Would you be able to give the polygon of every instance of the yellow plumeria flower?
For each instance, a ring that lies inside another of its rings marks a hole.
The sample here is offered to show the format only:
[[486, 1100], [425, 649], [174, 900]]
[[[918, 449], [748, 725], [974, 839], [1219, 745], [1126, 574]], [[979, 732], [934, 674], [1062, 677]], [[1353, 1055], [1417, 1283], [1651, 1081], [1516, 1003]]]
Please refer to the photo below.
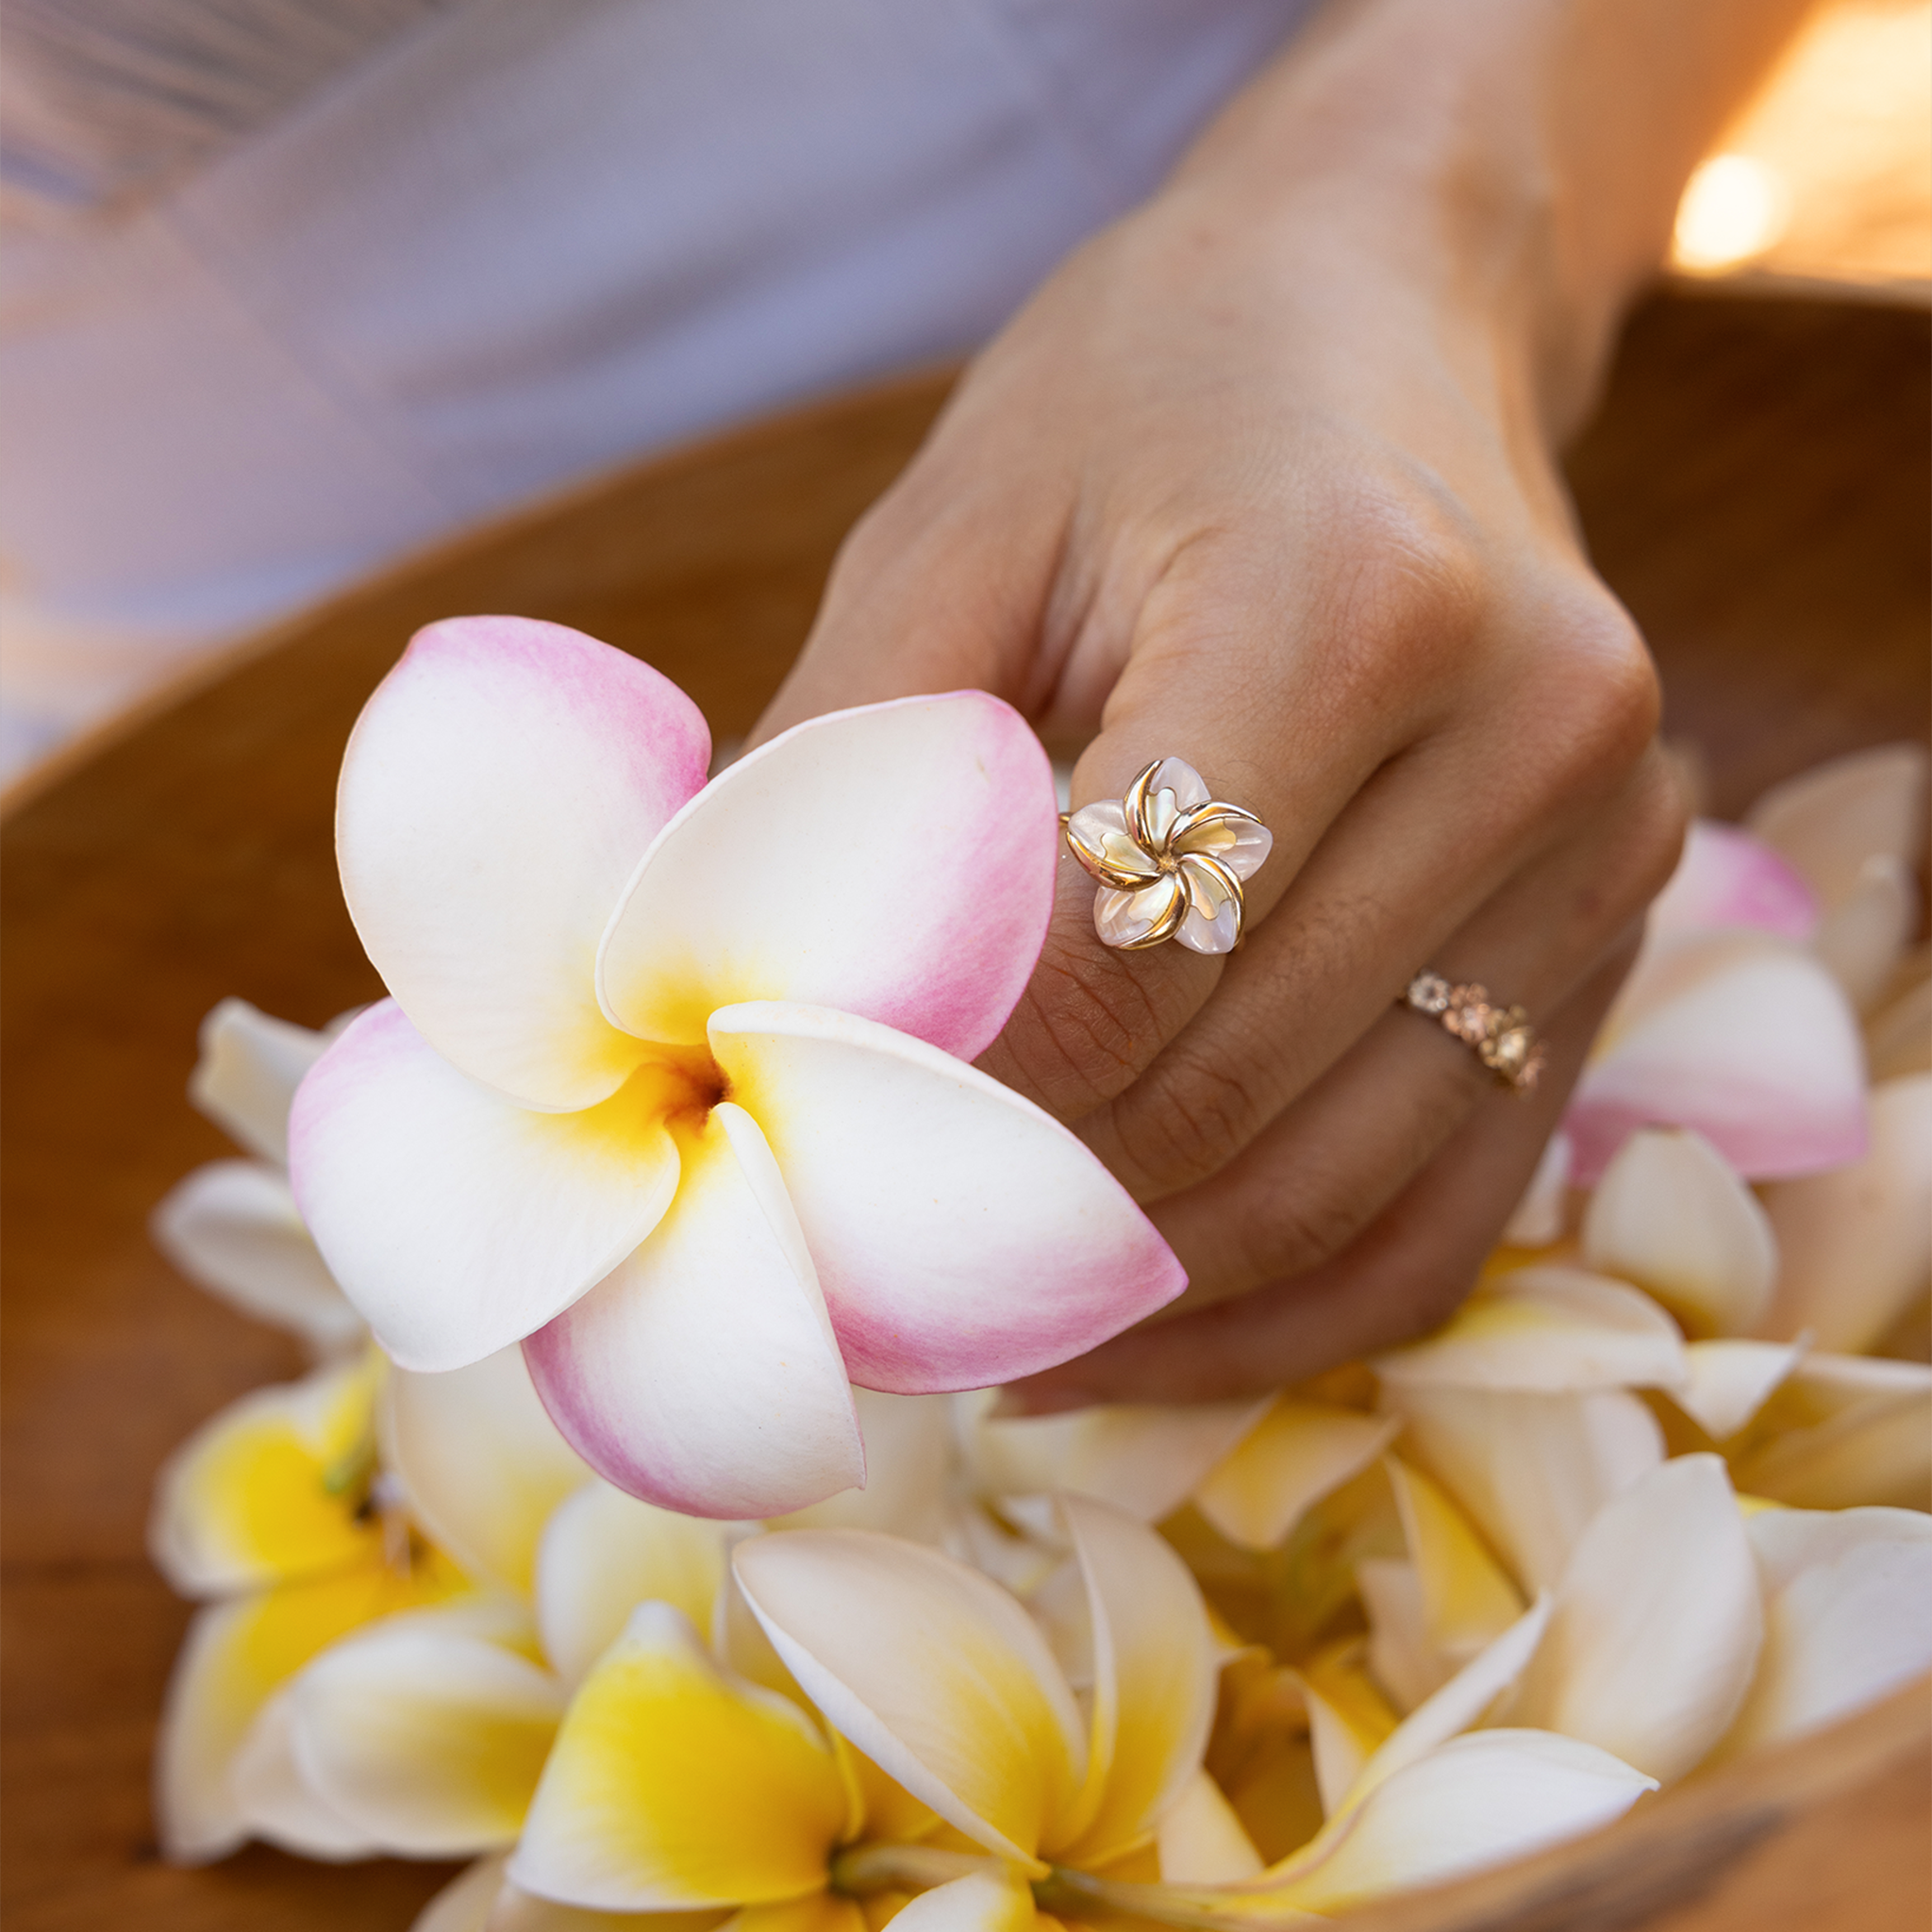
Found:
[[[568, 1714], [508, 1874], [517, 1887], [543, 1897], [606, 1910], [670, 1910], [730, 1906], [794, 1926], [860, 1925], [855, 1896], [946, 1890], [979, 1922], [1032, 1924], [1035, 1886], [1069, 1861], [1103, 1867], [1156, 1848], [1164, 1821], [1198, 1785], [1220, 1658], [1196, 1587], [1170, 1548], [1132, 1517], [1087, 1498], [1064, 1497], [1059, 1507], [1088, 1608], [1082, 1641], [1092, 1681], [1087, 1719], [1041, 1626], [992, 1580], [938, 1551], [862, 1531], [794, 1531], [748, 1541], [733, 1557], [738, 1585], [791, 1678], [855, 1755], [848, 1757], [795, 1702], [724, 1672], [675, 1613], [646, 1605], [587, 1680]], [[858, 1762], [893, 1799], [883, 1807], [848, 1769]]]
[[466, 1587], [460, 1572], [384, 1505], [375, 1455], [375, 1407], [383, 1364], [373, 1355], [244, 1396], [198, 1430], [162, 1470], [150, 1531], [151, 1554], [171, 1583], [185, 1595], [215, 1599], [196, 1615], [171, 1680], [159, 1745], [157, 1804], [167, 1855], [192, 1862], [224, 1856], [249, 1835], [250, 1824], [236, 1774], [237, 1760], [272, 1697], [305, 1663], [347, 1633], [392, 1612], [440, 1602]]

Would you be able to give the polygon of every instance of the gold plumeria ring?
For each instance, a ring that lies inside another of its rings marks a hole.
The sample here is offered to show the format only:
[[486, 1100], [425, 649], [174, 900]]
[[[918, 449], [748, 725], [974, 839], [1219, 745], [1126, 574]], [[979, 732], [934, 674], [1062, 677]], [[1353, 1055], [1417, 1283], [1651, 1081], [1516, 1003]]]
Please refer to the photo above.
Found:
[[1122, 950], [1146, 950], [1171, 939], [1202, 955], [1230, 953], [1241, 939], [1245, 911], [1244, 882], [1257, 871], [1272, 848], [1272, 834], [1252, 812], [1213, 799], [1197, 772], [1179, 758], [1155, 759], [1135, 777], [1122, 799], [1092, 802], [1063, 817], [1066, 841], [1075, 858], [1099, 884], [1094, 904], [1094, 927], [1105, 945]]
[[1470, 1047], [1499, 1082], [1524, 1096], [1534, 1091], [1545, 1064], [1545, 1050], [1522, 1006], [1505, 1006], [1495, 1001], [1481, 983], [1452, 983], [1446, 976], [1426, 968], [1413, 978], [1398, 1003], [1437, 1021], [1454, 1037]]

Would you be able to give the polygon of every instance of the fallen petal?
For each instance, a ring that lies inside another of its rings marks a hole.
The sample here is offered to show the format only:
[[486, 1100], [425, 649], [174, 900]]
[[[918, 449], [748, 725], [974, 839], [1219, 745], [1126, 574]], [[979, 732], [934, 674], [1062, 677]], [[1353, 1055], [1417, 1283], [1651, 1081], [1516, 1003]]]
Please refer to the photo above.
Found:
[[825, 1008], [758, 1003], [711, 1015], [711, 1046], [736, 1100], [763, 1128], [795, 1208], [853, 1380], [902, 1393], [979, 1388], [1031, 1374], [1092, 1347], [1173, 1298], [1186, 1283], [1177, 1260], [1124, 1190], [1069, 1130], [997, 1081], [905, 1034]]
[[564, 1692], [554, 1677], [527, 1658], [430, 1611], [395, 1619], [330, 1648], [298, 1674], [290, 1690], [294, 1720], [293, 1754], [308, 1786], [328, 1807], [384, 1850], [405, 1857], [448, 1857], [514, 1842], [564, 1710]]
[[947, 1824], [1038, 1877], [1045, 1870], [1032, 1855], [1056, 1820], [1067, 1814], [1084, 1780], [1088, 1748], [1079, 1711], [1042, 1635], [1015, 1599], [978, 1573], [937, 1551], [862, 1531], [799, 1531], [752, 1539], [734, 1553], [734, 1572], [762, 1626], [797, 1681], [831, 1725]]
[[366, 1324], [329, 1274], [300, 1216], [289, 1182], [280, 1171], [257, 1160], [222, 1160], [198, 1168], [174, 1188], [156, 1209], [149, 1228], [156, 1244], [179, 1273], [242, 1313], [298, 1335], [320, 1358], [358, 1351], [368, 1340]]
[[633, 1609], [644, 1601], [663, 1601], [682, 1612], [699, 1630], [710, 1630], [725, 1573], [727, 1528], [719, 1523], [666, 1511], [593, 1479], [556, 1509], [543, 1533], [536, 1580], [536, 1611], [544, 1651], [556, 1674], [568, 1686], [575, 1686], [622, 1633]]
[[1924, 1609], [1932, 1595], [1932, 1521], [1917, 1510], [1860, 1507], [1829, 1512], [1780, 1508], [1758, 1513], [1745, 1524], [1757, 1559], [1766, 1595], [1766, 1640], [1750, 1694], [1722, 1749], [1725, 1757], [1813, 1730], [1872, 1703], [1932, 1667], [1932, 1623]]
[[396, 1362], [430, 1373], [462, 1367], [532, 1333], [612, 1271], [656, 1226], [677, 1185], [677, 1151], [663, 1123], [663, 1092], [649, 1072], [598, 1107], [573, 1115], [527, 1111], [458, 1072], [431, 1048], [392, 1001], [360, 1016], [320, 1059], [299, 1090], [291, 1124], [291, 1176], [299, 1208], [330, 1270]]
[[758, 1124], [739, 1107], [724, 1101], [689, 1141], [676, 1199], [650, 1239], [592, 1291], [525, 1343], [525, 1354], [539, 1392], [562, 1434], [593, 1468], [619, 1488], [666, 1508], [716, 1518], [758, 1519], [804, 1507], [864, 1481], [864, 1455], [847, 1376], [791, 1202]]
[[1555, 1586], [1579, 1535], [1603, 1507], [1663, 1460], [1663, 1441], [1656, 1421], [1639, 1398], [1620, 1389], [1559, 1395], [1507, 1391], [1407, 1387], [1385, 1390], [1386, 1404], [1406, 1423], [1404, 1459], [1418, 1460], [1455, 1496], [1524, 1588], [1532, 1591]]
[[430, 1376], [394, 1369], [387, 1380], [378, 1412], [384, 1464], [400, 1484], [411, 1512], [437, 1543], [475, 1576], [527, 1597], [533, 1584], [539, 1540], [551, 1514], [565, 1498], [592, 1479], [591, 1472], [559, 1434], [536, 1393], [520, 1350], [511, 1346], [462, 1369]]
[[1545, 1393], [1628, 1386], [1672, 1386], [1684, 1378], [1682, 1341], [1676, 1327], [1649, 1298], [1625, 1285], [1578, 1269], [1540, 1265], [1511, 1271], [1468, 1300], [1436, 1335], [1372, 1360], [1386, 1389], [1450, 1388], [1532, 1391]]
[[1746, 1179], [1774, 1178], [1817, 1172], [1858, 1158], [1865, 1144], [1863, 1053], [1854, 1015], [1836, 981], [1809, 953], [1758, 931], [1686, 934], [1658, 947], [1650, 964], [1629, 982], [1575, 1092], [1564, 1123], [1576, 1149], [1576, 1181], [1592, 1186], [1631, 1132], [1652, 1125], [1693, 1127]]
[[1676, 872], [1650, 908], [1649, 929], [1652, 935], [1736, 926], [1753, 926], [1801, 942], [1809, 939], [1819, 918], [1816, 899], [1801, 874], [1771, 845], [1739, 827], [1701, 818], [1690, 824]]
[[1778, 1267], [1778, 1243], [1764, 1209], [1709, 1141], [1692, 1129], [1644, 1129], [1631, 1135], [1610, 1161], [1591, 1200], [1582, 1224], [1583, 1257], [1591, 1269], [1638, 1284], [1674, 1313], [1692, 1337], [1750, 1333], [1769, 1304]]
[[1084, 1584], [1093, 1661], [1091, 1729], [1086, 1780], [1080, 1797], [1041, 1848], [1064, 1862], [1094, 1867], [1145, 1840], [1197, 1774], [1214, 1717], [1221, 1659], [1196, 1582], [1172, 1547], [1137, 1519], [1091, 1498], [1070, 1494], [1059, 1499], [1062, 1518]]
[[1770, 790], [1760, 797], [1746, 819], [1748, 829], [1789, 859], [1811, 886], [1827, 912], [1852, 893], [1864, 862], [1875, 854], [1895, 857], [1910, 867], [1918, 858], [1924, 837], [1927, 753], [1915, 743], [1899, 743], [1856, 753], [1825, 762]]
[[231, 997], [219, 1002], [201, 1024], [199, 1058], [189, 1084], [189, 1095], [195, 1107], [249, 1152], [279, 1167], [287, 1165], [289, 1111], [298, 1084], [328, 1043], [327, 1035], [269, 1016], [243, 1000]]
[[1012, 708], [982, 691], [954, 691], [837, 712], [803, 723], [734, 763], [667, 826], [622, 893], [597, 956], [603, 1008], [617, 1024], [652, 1041], [701, 1044], [713, 1008], [748, 1001], [792, 1000], [853, 1012], [971, 1059], [996, 1037], [1032, 974], [1050, 919], [1059, 840], [1050, 765], [1036, 736]]
[[1916, 875], [1904, 861], [1890, 855], [1875, 855], [1863, 864], [1852, 891], [1824, 918], [1812, 941], [1813, 950], [1843, 989], [1854, 1008], [1869, 1013], [1886, 991], [1918, 925], [1920, 908]]
[[1782, 1257], [1774, 1299], [1757, 1332], [1782, 1340], [1808, 1330], [1821, 1352], [1859, 1353], [1872, 1346], [1932, 1282], [1932, 1074], [1884, 1082], [1871, 1091], [1871, 1139], [1863, 1158], [1834, 1171], [1774, 1184], [1765, 1189], [1764, 1205]]
[[599, 939], [638, 861], [670, 819], [704, 783], [709, 737], [698, 708], [664, 676], [630, 656], [564, 626], [513, 618], [464, 618], [423, 629], [365, 707], [345, 752], [338, 797], [337, 843], [344, 892], [360, 939], [389, 989], [434, 1048], [472, 1077], [535, 1108], [584, 1108], [614, 1093], [639, 1060], [640, 1046], [599, 1010], [594, 974]]
[[1428, 1477], [1391, 1456], [1385, 1460], [1421, 1594], [1428, 1645], [1433, 1652], [1455, 1664], [1464, 1663], [1489, 1645], [1524, 1614], [1524, 1599], [1448, 1495]]
[[1194, 1504], [1221, 1534], [1242, 1547], [1261, 1552], [1280, 1546], [1307, 1510], [1376, 1460], [1401, 1425], [1396, 1420], [1285, 1396], [1276, 1399], [1238, 1447], [1193, 1490]]
[[1692, 1455], [1667, 1461], [1613, 1500], [1582, 1530], [1556, 1592], [1551, 1622], [1511, 1714], [1514, 1721], [1592, 1742], [1662, 1782], [1691, 1771], [1731, 1725], [1752, 1679], [1762, 1640], [1763, 1622], [1757, 1571], [1725, 1467], [1715, 1456]]
[[974, 1486], [985, 1495], [999, 1497], [1063, 1491], [1094, 1497], [1148, 1523], [1158, 1522], [1181, 1506], [1201, 1482], [1249, 1437], [1271, 1406], [1270, 1397], [1185, 1406], [1100, 1406], [1062, 1414], [1036, 1417], [987, 1416], [988, 1394], [960, 1398], [979, 1411], [966, 1418], [963, 1430]]
[[1735, 1340], [1714, 1340], [1690, 1343], [1685, 1351], [1689, 1374], [1684, 1384], [1670, 1391], [1671, 1399], [1716, 1442], [1724, 1442], [1747, 1425], [1777, 1388], [1788, 1378], [1804, 1353], [1804, 1342], [1781, 1343]]
[[381, 1852], [381, 1843], [337, 1813], [307, 1781], [294, 1756], [294, 1704], [286, 1686], [260, 1710], [235, 1758], [228, 1777], [249, 1836], [312, 1860], [339, 1861], [369, 1857]]

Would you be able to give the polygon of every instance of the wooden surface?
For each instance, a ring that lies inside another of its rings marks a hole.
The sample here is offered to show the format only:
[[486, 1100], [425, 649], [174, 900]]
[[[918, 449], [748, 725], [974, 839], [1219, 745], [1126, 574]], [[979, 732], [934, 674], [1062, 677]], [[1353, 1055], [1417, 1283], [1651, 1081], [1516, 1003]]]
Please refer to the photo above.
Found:
[[[298, 1367], [292, 1348], [179, 1283], [146, 1245], [144, 1219], [167, 1186], [225, 1144], [183, 1101], [199, 1016], [229, 991], [311, 1024], [376, 991], [338, 901], [328, 840], [333, 772], [356, 709], [418, 623], [459, 611], [511, 610], [566, 621], [647, 655], [700, 699], [722, 738], [744, 729], [802, 637], [838, 537], [914, 447], [944, 388], [937, 377], [851, 399], [624, 475], [425, 559], [295, 625], [53, 774], [15, 805], [0, 838], [5, 920], [4, 1354], [0, 1354], [6, 1643], [0, 1657], [0, 1910], [10, 1932], [212, 1932], [330, 1926], [400, 1932], [447, 1867], [303, 1864], [259, 1847], [200, 1873], [170, 1870], [155, 1855], [145, 1780], [161, 1685], [188, 1615], [146, 1566], [141, 1541], [152, 1472], [170, 1447], [225, 1399]], [[1574, 479], [1596, 554], [1665, 662], [1671, 730], [1703, 746], [1719, 807], [1733, 809], [1772, 778], [1837, 750], [1922, 731], [1927, 706], [1926, 317], [1890, 309], [1746, 305], [1713, 299], [1654, 304], [1633, 325], [1605, 412], [1575, 453]], [[1926, 1913], [1927, 1711], [1915, 1694], [1825, 1738], [1670, 1795], [1597, 1841], [1427, 1899], [1396, 1901], [1361, 1918], [1362, 1931], [1780, 1932], [1923, 1926]]]

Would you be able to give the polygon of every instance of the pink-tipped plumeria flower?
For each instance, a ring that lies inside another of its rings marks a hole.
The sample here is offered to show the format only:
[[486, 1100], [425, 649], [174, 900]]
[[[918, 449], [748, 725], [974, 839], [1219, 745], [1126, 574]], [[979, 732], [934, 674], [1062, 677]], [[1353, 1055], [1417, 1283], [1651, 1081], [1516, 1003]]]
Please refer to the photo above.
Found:
[[1050, 767], [1034, 735], [1006, 704], [976, 691], [903, 700], [814, 719], [757, 750], [706, 787], [708, 736], [697, 708], [660, 675], [617, 650], [557, 625], [502, 618], [448, 621], [423, 631], [365, 708], [345, 756], [339, 799], [338, 851], [351, 916], [394, 997], [361, 1015], [304, 1081], [291, 1122], [291, 1169], [301, 1208], [329, 1266], [398, 1363], [423, 1371], [453, 1370], [522, 1339], [541, 1397], [571, 1443], [622, 1489], [691, 1514], [770, 1517], [864, 1481], [863, 1451], [849, 1384], [912, 1393], [986, 1385], [1067, 1359], [1169, 1300], [1184, 1283], [1178, 1263], [1125, 1193], [1071, 1132], [967, 1062], [993, 1040], [1027, 981], [1047, 924], [1058, 845]]
[[1740, 1174], [1753, 1181], [1814, 1174], [1856, 1160], [1866, 1145], [1865, 1072], [1856, 1016], [1835, 976], [1805, 942], [1817, 920], [1817, 901], [1792, 866], [1758, 839], [1732, 827], [1701, 823], [1693, 827], [1677, 872], [1653, 908], [1647, 942], [1594, 1044], [1564, 1122], [1574, 1155], [1573, 1182], [1592, 1187], [1632, 1133], [1648, 1126], [1693, 1128]]

